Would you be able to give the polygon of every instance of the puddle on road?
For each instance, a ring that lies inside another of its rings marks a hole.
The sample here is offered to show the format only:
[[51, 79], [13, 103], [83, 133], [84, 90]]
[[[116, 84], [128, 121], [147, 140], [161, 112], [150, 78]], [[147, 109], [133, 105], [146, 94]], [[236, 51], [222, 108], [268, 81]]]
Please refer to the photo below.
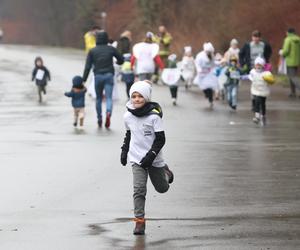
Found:
[[[162, 225], [151, 225], [152, 229], [149, 231], [147, 240], [147, 233], [143, 236], [133, 236], [131, 231], [127, 232], [128, 225], [122, 226], [126, 232], [126, 236], [118, 237], [120, 228], [117, 224], [130, 222], [130, 231], [134, 224], [132, 218], [117, 218], [113, 220], [100, 223], [92, 224], [88, 224], [88, 235], [103, 237], [112, 249], [118, 248], [142, 250], [148, 247], [159, 247], [162, 249], [170, 249], [175, 246], [185, 248], [198, 248], [201, 246], [231, 246], [232, 240], [241, 242], [239, 244], [256, 244], [258, 239], [259, 242], [264, 242], [276, 239], [280, 241], [288, 239], [296, 241], [300, 235], [300, 231], [293, 227], [300, 221], [300, 214], [285, 214], [241, 214], [225, 216], [216, 216], [196, 218], [150, 218], [146, 221], [153, 222], [159, 222], [164, 221], [170, 229], [166, 231], [166, 227], [158, 234], [153, 228], [160, 228]], [[278, 229], [271, 227], [276, 223], [282, 224], [291, 229], [287, 230]], [[239, 230], [242, 227], [246, 227], [249, 229], [245, 231]], [[108, 227], [114, 225], [113, 229]], [[188, 222], [181, 225], [181, 222]], [[121, 228], [121, 233], [124, 231]]]

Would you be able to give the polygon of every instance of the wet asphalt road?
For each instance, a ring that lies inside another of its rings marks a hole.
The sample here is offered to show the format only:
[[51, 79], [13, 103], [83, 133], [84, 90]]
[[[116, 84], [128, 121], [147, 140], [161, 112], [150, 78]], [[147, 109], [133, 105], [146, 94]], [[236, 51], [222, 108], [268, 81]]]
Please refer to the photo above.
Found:
[[[136, 237], [132, 235], [132, 179], [130, 167], [122, 167], [119, 163], [120, 148], [124, 133], [122, 117], [126, 100], [124, 86], [118, 83], [119, 101], [115, 103], [111, 130], [97, 130], [93, 99], [87, 98], [85, 131], [74, 130], [72, 126], [72, 111], [69, 99], [63, 96], [63, 91], [70, 89], [72, 76], [83, 73], [84, 54], [78, 50], [0, 45], [0, 52], [0, 201], [0, 250], [41, 250], [160, 249], [237, 249], [300, 249], [300, 100], [287, 99], [288, 90], [277, 86], [272, 88], [272, 95], [267, 102], [268, 127], [263, 128], [252, 124], [249, 108], [249, 84], [242, 84], [240, 92], [240, 102], [236, 113], [230, 112], [222, 102], [216, 103], [214, 110], [209, 110], [203, 96], [196, 87], [187, 92], [181, 87], [177, 108], [171, 105], [168, 89], [163, 86], [155, 86], [153, 96], [163, 107], [167, 143], [164, 149], [165, 158], [175, 173], [175, 181], [168, 193], [162, 195], [155, 192], [149, 182], [146, 208], [147, 220], [146, 236]], [[35, 86], [30, 80], [35, 55], [41, 55], [52, 74], [45, 103], [38, 104]]]

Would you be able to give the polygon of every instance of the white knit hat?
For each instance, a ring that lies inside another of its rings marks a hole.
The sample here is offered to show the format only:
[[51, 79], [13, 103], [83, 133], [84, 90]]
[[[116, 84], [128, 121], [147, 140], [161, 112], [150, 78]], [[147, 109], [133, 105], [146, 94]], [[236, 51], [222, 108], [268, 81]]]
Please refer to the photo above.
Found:
[[233, 38], [230, 43], [231, 47], [233, 45], [238, 45], [238, 40], [234, 38]]
[[209, 43], [204, 43], [203, 45], [203, 49], [205, 52], [209, 52], [213, 53], [214, 52], [214, 48], [212, 44], [213, 43], [207, 42]]
[[153, 38], [154, 34], [152, 32], [148, 31], [146, 34], [146, 37], [149, 38]]
[[265, 64], [265, 60], [263, 58], [259, 57], [257, 57], [254, 62], [255, 66], [257, 64], [264, 66]]
[[177, 59], [177, 55], [176, 54], [172, 54], [168, 56], [168, 60], [171, 61], [175, 61]]
[[187, 53], [191, 53], [192, 51], [192, 47], [190, 46], [185, 46], [184, 48], [184, 52]]
[[134, 92], [137, 92], [143, 96], [147, 103], [148, 102], [152, 99], [151, 98], [152, 89], [151, 82], [149, 81], [137, 81], [131, 86], [130, 91], [130, 98]]

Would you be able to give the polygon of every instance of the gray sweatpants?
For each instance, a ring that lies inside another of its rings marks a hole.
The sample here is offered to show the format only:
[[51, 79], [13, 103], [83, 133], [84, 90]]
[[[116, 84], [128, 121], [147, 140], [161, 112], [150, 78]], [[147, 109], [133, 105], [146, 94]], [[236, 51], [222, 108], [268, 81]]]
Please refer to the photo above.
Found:
[[291, 94], [294, 95], [296, 94], [296, 88], [300, 88], [299, 84], [297, 80], [297, 73], [298, 67], [287, 67], [287, 74], [289, 78], [290, 84]]
[[134, 203], [134, 214], [136, 218], [143, 218], [145, 214], [145, 204], [147, 189], [147, 184], [148, 174], [153, 185], [156, 191], [160, 193], [164, 193], [168, 191], [169, 187], [168, 178], [164, 168], [152, 167], [148, 168], [148, 170], [143, 169], [143, 168], [136, 164], [133, 164], [132, 168], [133, 174], [133, 187], [134, 191], [133, 195]]

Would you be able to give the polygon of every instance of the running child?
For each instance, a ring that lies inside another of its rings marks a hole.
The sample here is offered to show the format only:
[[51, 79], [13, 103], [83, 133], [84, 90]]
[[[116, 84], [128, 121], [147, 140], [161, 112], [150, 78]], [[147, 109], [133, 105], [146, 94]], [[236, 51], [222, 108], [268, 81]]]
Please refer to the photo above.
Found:
[[42, 92], [45, 96], [46, 94], [46, 88], [47, 82], [51, 80], [49, 70], [45, 67], [43, 63], [43, 59], [40, 57], [36, 57], [34, 62], [35, 66], [32, 73], [32, 81], [36, 80], [35, 81], [38, 91], [39, 101], [41, 104], [42, 100]]
[[215, 73], [218, 79], [218, 86], [219, 96], [220, 94], [223, 101], [225, 100], [225, 89], [224, 85], [227, 83], [228, 79], [227, 74], [226, 76], [227, 69], [228, 71], [228, 66], [226, 61], [225, 58], [222, 58], [220, 61], [219, 65], [216, 68]]
[[78, 122], [79, 119], [79, 129], [83, 129], [85, 113], [84, 107], [85, 109], [85, 95], [87, 90], [84, 86], [82, 77], [78, 76], [75, 76], [72, 81], [73, 85], [71, 91], [67, 92], [65, 92], [65, 96], [72, 98], [72, 105], [74, 109], [74, 121], [73, 126], [77, 128]]
[[184, 55], [181, 62], [181, 73], [183, 80], [184, 78], [185, 86], [186, 90], [190, 88], [191, 88], [196, 71], [194, 58], [192, 54], [192, 48], [191, 46], [188, 46], [184, 47]]
[[165, 135], [162, 123], [162, 111], [160, 105], [155, 102], [151, 102], [151, 94], [152, 88], [149, 81], [138, 81], [133, 84], [130, 90], [130, 100], [127, 104], [127, 111], [124, 116], [126, 130], [126, 134], [123, 142], [120, 160], [123, 167], [129, 162], [132, 167], [133, 175], [133, 186], [134, 212], [136, 225], [132, 234], [139, 235], [145, 234], [145, 204], [147, 188], [147, 184], [148, 174], [153, 185], [157, 192], [162, 193], [168, 192], [169, 184], [173, 182], [174, 176], [164, 161], [161, 150], [165, 143]]
[[177, 67], [177, 60], [176, 62], [177, 57], [176, 54], [172, 54], [168, 56], [167, 65], [167, 67], [163, 70], [161, 78], [163, 82], [169, 86], [171, 96], [173, 105], [177, 105], [177, 101], [178, 85], [180, 79], [181, 73], [179, 69]]
[[253, 122], [257, 124], [260, 122], [262, 126], [266, 126], [266, 100], [270, 93], [270, 90], [268, 84], [273, 84], [274, 82], [274, 78], [270, 71], [264, 71], [265, 60], [260, 57], [255, 58], [254, 67], [255, 68], [250, 71], [249, 78], [252, 82], [251, 87], [251, 93], [255, 101], [254, 103], [255, 103], [254, 109], [255, 115], [253, 119]]
[[226, 72], [226, 76], [228, 77], [227, 83], [225, 84], [227, 96], [227, 100], [230, 107], [234, 110], [236, 110], [237, 106], [238, 98], [238, 88], [241, 76], [241, 70], [238, 66], [238, 58], [233, 56], [233, 57], [230, 58], [230, 65], [227, 70]]

